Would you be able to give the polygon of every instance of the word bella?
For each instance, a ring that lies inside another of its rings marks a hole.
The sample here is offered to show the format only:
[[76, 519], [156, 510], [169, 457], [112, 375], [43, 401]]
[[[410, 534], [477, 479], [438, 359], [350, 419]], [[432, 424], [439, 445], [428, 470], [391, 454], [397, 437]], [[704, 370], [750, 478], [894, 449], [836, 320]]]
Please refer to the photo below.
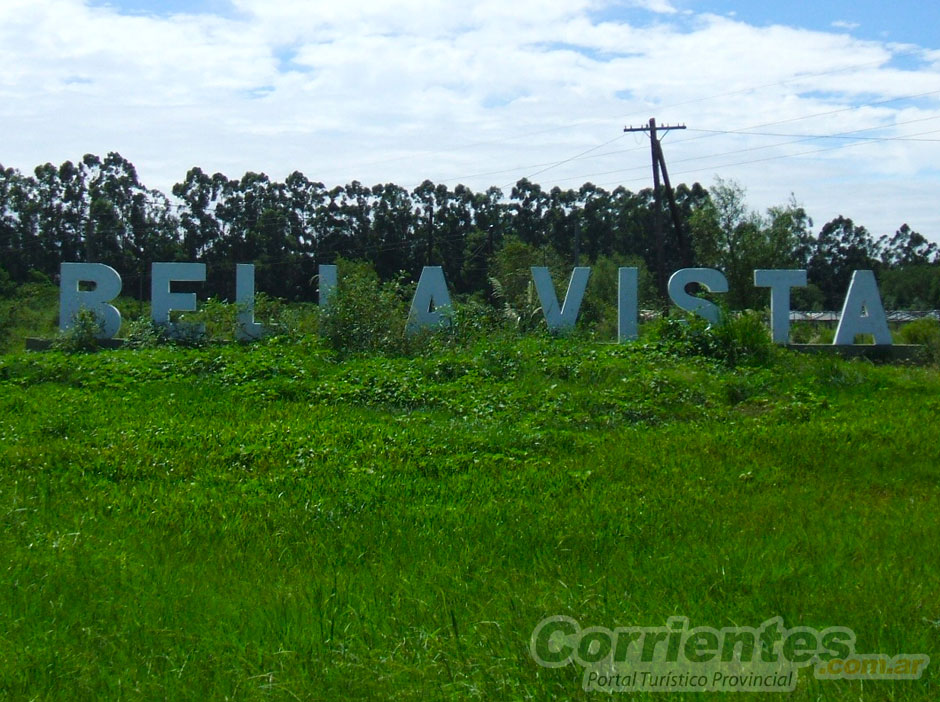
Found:
[[[121, 277], [113, 268], [101, 263], [62, 263], [60, 270], [60, 330], [67, 330], [75, 323], [76, 315], [84, 308], [92, 311], [101, 323], [99, 339], [115, 338], [121, 327], [121, 314], [111, 303], [122, 291]], [[874, 274], [869, 270], [854, 271], [846, 296], [833, 345], [853, 345], [856, 335], [871, 334], [876, 345], [892, 345], [892, 340]], [[171, 321], [171, 311], [196, 311], [196, 294], [171, 292], [172, 282], [203, 282], [207, 276], [205, 263], [152, 263], [151, 316], [154, 323], [165, 326], [170, 336], [202, 331], [200, 326]], [[590, 274], [590, 267], [573, 268], [564, 300], [560, 305], [547, 267], [531, 267], [531, 273], [547, 327], [553, 331], [565, 331], [575, 327]], [[446, 326], [453, 320], [447, 310], [452, 307], [442, 266], [426, 266], [422, 270], [410, 308], [407, 327], [409, 333]], [[668, 293], [672, 302], [682, 310], [699, 315], [713, 324], [721, 324], [721, 311], [714, 303], [688, 293], [687, 287], [696, 283], [710, 293], [728, 292], [728, 281], [720, 271], [708, 268], [687, 268], [676, 271], [668, 281]], [[770, 288], [771, 326], [774, 343], [786, 344], [789, 339], [790, 311], [790, 290], [808, 285], [806, 270], [754, 270], [754, 286]], [[242, 340], [264, 336], [265, 328], [254, 319], [255, 276], [253, 264], [236, 264], [237, 334]], [[638, 269], [626, 267], [618, 271], [618, 341], [625, 342], [638, 338]], [[337, 268], [333, 265], [319, 265], [319, 306], [328, 308], [337, 286]]]

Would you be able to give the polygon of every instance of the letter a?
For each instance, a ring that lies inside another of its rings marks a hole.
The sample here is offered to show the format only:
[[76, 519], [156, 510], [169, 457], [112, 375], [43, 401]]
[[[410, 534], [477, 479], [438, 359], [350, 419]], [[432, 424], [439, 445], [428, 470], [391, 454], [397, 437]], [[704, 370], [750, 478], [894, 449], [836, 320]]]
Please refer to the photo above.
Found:
[[853, 274], [845, 300], [833, 345], [852, 345], [857, 334], [872, 334], [876, 345], [892, 345], [892, 339], [874, 274], [871, 270], [855, 270]]
[[406, 330], [410, 335], [424, 328], [438, 328], [449, 324], [450, 318], [442, 312], [442, 308], [451, 308], [451, 303], [442, 267], [438, 266], [425, 266], [420, 276], [410, 309]]

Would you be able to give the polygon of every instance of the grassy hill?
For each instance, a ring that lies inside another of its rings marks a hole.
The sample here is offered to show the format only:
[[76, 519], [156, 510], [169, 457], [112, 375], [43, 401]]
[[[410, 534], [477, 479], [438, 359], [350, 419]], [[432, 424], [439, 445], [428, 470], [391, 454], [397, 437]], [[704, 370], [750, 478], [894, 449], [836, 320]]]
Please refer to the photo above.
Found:
[[[679, 335], [625, 346], [521, 335], [485, 335], [463, 344], [435, 345], [409, 353], [341, 356], [316, 337], [274, 338], [250, 346], [164, 347], [83, 354], [13, 353], [0, 357], [0, 618], [0, 693], [11, 699], [333, 700], [338, 699], [583, 699], [581, 667], [541, 668], [529, 654], [529, 639], [539, 620], [563, 613], [585, 626], [662, 626], [670, 616], [688, 616], [692, 626], [757, 626], [776, 615], [793, 627], [851, 627], [860, 653], [935, 653], [940, 643], [940, 441], [940, 373], [933, 367], [894, 367], [777, 352], [728, 354], [719, 339]], [[940, 694], [934, 663], [918, 681], [818, 681], [806, 667], [790, 700], [929, 700]]]

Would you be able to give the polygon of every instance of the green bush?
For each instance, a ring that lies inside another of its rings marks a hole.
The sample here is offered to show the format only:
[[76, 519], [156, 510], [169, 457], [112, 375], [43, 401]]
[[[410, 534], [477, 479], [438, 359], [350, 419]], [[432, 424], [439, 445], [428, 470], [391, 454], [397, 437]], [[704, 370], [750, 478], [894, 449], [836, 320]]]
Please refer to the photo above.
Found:
[[549, 244], [538, 247], [523, 242], [514, 236], [508, 236], [489, 261], [490, 283], [494, 300], [502, 309], [505, 317], [513, 322], [520, 331], [527, 331], [544, 326], [540, 303], [531, 275], [531, 266], [543, 266], [549, 269], [557, 294], [564, 295], [572, 268]]
[[723, 323], [714, 328], [714, 332], [718, 339], [724, 360], [734, 364], [763, 365], [771, 359], [775, 349], [766, 319], [763, 314], [750, 310], [734, 314], [725, 314]]
[[435, 350], [446, 347], [467, 347], [479, 341], [490, 340], [509, 334], [515, 335], [521, 331], [519, 325], [490, 304], [472, 298], [462, 302], [454, 302], [453, 307], [448, 313], [449, 323], [441, 329], [415, 336], [412, 340], [412, 350]]
[[410, 341], [405, 332], [409, 304], [415, 285], [406, 284], [402, 278], [383, 283], [370, 263], [339, 260], [338, 283], [328, 307], [321, 313], [319, 330], [328, 346], [342, 355], [348, 355], [364, 352], [402, 353], [410, 348]]
[[927, 345], [937, 342], [940, 338], [940, 321], [929, 317], [925, 317], [906, 324], [901, 327], [897, 334], [898, 339], [901, 343]]
[[835, 326], [819, 325], [816, 330], [816, 333], [812, 343], [821, 344], [832, 344], [835, 338]]
[[811, 343], [815, 335], [814, 327], [810, 323], [804, 322], [798, 322], [791, 325], [790, 336], [792, 343], [801, 344], [807, 344]]
[[169, 343], [165, 328], [156, 324], [148, 316], [141, 316], [126, 322], [123, 326], [123, 337], [128, 348], [153, 348]]
[[723, 323], [713, 326], [700, 317], [692, 316], [688, 318], [666, 317], [651, 325], [650, 333], [655, 344], [665, 351], [683, 356], [699, 356], [715, 359], [733, 365], [758, 365], [768, 363], [776, 350], [762, 314], [752, 311], [734, 314], [725, 310], [722, 315]]
[[285, 300], [269, 296], [263, 293], [257, 293], [255, 300], [255, 319], [264, 324], [270, 335], [280, 337], [284, 337], [295, 341], [306, 336], [317, 332], [319, 325], [319, 308], [317, 304], [296, 302], [288, 304]]
[[58, 333], [52, 344], [52, 349], [71, 353], [96, 351], [99, 347], [98, 336], [103, 332], [103, 322], [92, 310], [82, 307], [74, 317], [72, 325], [67, 329]]
[[940, 321], [926, 317], [906, 324], [897, 332], [897, 337], [900, 343], [911, 344], [918, 344], [924, 346], [928, 359], [934, 363], [940, 363]]
[[27, 337], [54, 337], [58, 327], [58, 290], [55, 286], [32, 283], [19, 285], [11, 297], [0, 298], [0, 352], [4, 353], [22, 349]]
[[655, 282], [641, 257], [609, 256], [601, 255], [591, 263], [591, 274], [583, 302], [578, 324], [578, 328], [589, 328], [601, 339], [616, 339], [618, 331], [618, 296], [619, 268], [624, 267], [634, 267], [638, 269], [638, 303], [641, 308], [657, 307]]
[[2, 265], [0, 265], [0, 298], [10, 297], [15, 293], [16, 285], [10, 277], [8, 273]]

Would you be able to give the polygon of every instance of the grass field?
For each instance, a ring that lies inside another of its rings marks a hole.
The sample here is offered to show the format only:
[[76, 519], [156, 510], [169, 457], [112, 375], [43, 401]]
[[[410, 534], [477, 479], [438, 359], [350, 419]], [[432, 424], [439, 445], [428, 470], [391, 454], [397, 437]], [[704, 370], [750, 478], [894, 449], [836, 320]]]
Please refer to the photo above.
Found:
[[111, 351], [94, 354], [11, 353], [0, 359], [0, 697], [73, 700], [606, 699], [583, 691], [581, 667], [541, 668], [528, 653], [535, 624], [548, 615], [569, 615], [585, 626], [662, 626], [670, 616], [687, 616], [693, 626], [755, 626], [777, 615], [789, 626], [851, 627], [860, 653], [926, 653], [937, 658], [918, 681], [817, 681], [806, 667], [790, 700], [931, 700], [940, 698], [935, 665], [940, 664], [940, 441], [940, 376], [936, 368], [893, 367], [782, 353], [755, 365], [685, 355], [663, 344], [609, 345], [536, 337], [486, 339], [407, 357], [373, 355], [340, 360], [319, 341]]

